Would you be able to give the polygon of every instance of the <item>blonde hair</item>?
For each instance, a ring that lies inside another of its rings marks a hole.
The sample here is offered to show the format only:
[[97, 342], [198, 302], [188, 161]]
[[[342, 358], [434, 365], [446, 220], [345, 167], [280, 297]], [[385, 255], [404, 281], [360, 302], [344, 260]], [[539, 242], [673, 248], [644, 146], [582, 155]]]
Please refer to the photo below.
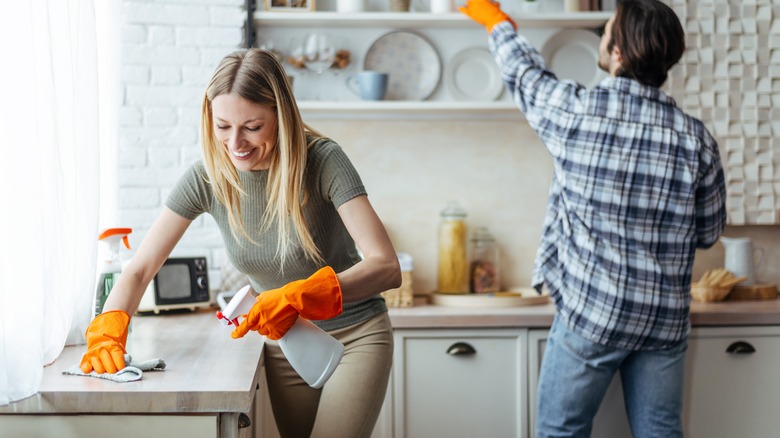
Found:
[[267, 185], [268, 205], [263, 215], [263, 225], [261, 232], [267, 231], [275, 221], [278, 235], [276, 252], [283, 266], [293, 240], [293, 230], [297, 236], [307, 258], [320, 263], [323, 259], [306, 225], [303, 210], [307, 197], [304, 185], [304, 179], [308, 148], [322, 136], [303, 122], [284, 69], [270, 52], [257, 49], [236, 51], [224, 57], [218, 66], [206, 89], [202, 105], [201, 132], [201, 143], [205, 167], [216, 197], [227, 209], [230, 228], [234, 237], [242, 236], [255, 243], [248, 234], [242, 218], [242, 202], [247, 200], [247, 193], [243, 188], [237, 171], [224, 148], [215, 135], [211, 102], [219, 95], [232, 94], [262, 105], [274, 107], [277, 118], [277, 138], [275, 151], [271, 159]]

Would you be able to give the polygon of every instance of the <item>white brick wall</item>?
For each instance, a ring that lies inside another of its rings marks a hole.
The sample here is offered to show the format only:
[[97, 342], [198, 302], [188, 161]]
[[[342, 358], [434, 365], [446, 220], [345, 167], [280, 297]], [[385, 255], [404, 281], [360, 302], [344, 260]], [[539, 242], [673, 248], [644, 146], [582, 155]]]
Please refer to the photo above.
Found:
[[[135, 228], [130, 240], [136, 248], [161, 210], [166, 197], [179, 177], [192, 162], [200, 158], [198, 135], [200, 115], [200, 102], [205, 86], [218, 62], [226, 54], [241, 47], [244, 17], [243, 0], [124, 0], [122, 14], [122, 76], [123, 96], [119, 144], [120, 224]], [[220, 235], [211, 218], [198, 218], [174, 251], [174, 255], [206, 255], [213, 275], [224, 261]]]

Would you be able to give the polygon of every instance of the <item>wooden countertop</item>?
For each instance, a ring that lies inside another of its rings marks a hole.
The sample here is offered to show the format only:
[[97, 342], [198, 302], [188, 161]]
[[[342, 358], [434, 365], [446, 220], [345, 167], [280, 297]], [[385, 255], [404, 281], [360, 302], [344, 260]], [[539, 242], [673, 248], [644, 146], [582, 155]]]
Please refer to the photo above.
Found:
[[[262, 357], [262, 337], [251, 334], [239, 340], [230, 339], [228, 327], [223, 326], [214, 316], [214, 309], [189, 313], [134, 317], [132, 331], [128, 343], [128, 351], [139, 360], [163, 357], [167, 365], [166, 371], [146, 371], [141, 381], [126, 383], [118, 383], [97, 378], [63, 375], [62, 371], [78, 363], [85, 349], [85, 345], [67, 347], [54, 363], [45, 367], [40, 391], [36, 395], [0, 408], [0, 414], [101, 413], [201, 413], [249, 412], [258, 380], [259, 363]], [[394, 328], [548, 328], [555, 312], [552, 304], [495, 308], [463, 308], [426, 305], [407, 308], [391, 308], [389, 313]], [[694, 326], [737, 326], [780, 325], [780, 300], [692, 303], [692, 322]]]
[[89, 413], [201, 413], [248, 412], [251, 408], [259, 373], [259, 366], [262, 353], [263, 338], [253, 333], [237, 341], [230, 338], [230, 328], [222, 325], [214, 316], [214, 310], [149, 316], [137, 316], [132, 319], [132, 331], [128, 340], [128, 352], [137, 360], [160, 358], [166, 360], [166, 371], [145, 371], [142, 379], [135, 382], [119, 383], [92, 377], [63, 375], [62, 371], [78, 363], [86, 349], [86, 345], [66, 347], [54, 364], [45, 367], [40, 391], [34, 396], [0, 407], [0, 414]]
[[[397, 329], [416, 328], [493, 328], [503, 327], [550, 328], [555, 310], [553, 303], [540, 305], [509, 307], [483, 308], [468, 308], [428, 305], [405, 308], [391, 308], [389, 313], [393, 327]], [[735, 326], [780, 325], [780, 299], [756, 301], [728, 301], [712, 303], [691, 302], [691, 319], [693, 327], [710, 326]]]

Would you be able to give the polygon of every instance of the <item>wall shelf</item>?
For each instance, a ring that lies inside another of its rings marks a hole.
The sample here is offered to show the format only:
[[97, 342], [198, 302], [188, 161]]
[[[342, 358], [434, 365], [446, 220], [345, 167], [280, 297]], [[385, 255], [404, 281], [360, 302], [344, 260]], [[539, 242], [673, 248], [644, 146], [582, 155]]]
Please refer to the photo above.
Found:
[[[442, 75], [446, 74], [446, 63], [459, 48], [485, 44], [487, 39], [481, 26], [461, 13], [399, 12], [377, 11], [350, 13], [330, 11], [299, 12], [258, 10], [252, 13], [252, 26], [262, 32], [261, 39], [273, 35], [281, 39], [294, 37], [294, 30], [311, 30], [315, 28], [327, 28], [352, 41], [352, 48], [358, 66], [370, 42], [389, 29], [415, 29], [424, 34], [438, 49], [442, 59]], [[366, 119], [382, 119], [507, 118], [524, 118], [511, 100], [505, 97], [495, 101], [453, 101], [442, 82], [434, 94], [424, 101], [298, 100], [298, 107], [307, 118]], [[513, 14], [519, 28], [527, 28], [536, 37], [561, 28], [592, 28], [602, 24], [611, 17], [612, 12], [598, 12]]]
[[[377, 12], [345, 13], [325, 11], [319, 12], [277, 12], [259, 11], [254, 13], [255, 26], [262, 27], [311, 26], [328, 27], [371, 27], [436, 28], [470, 27], [479, 25], [461, 13], [445, 13], [439, 14], [419, 12]], [[577, 13], [545, 13], [529, 14], [514, 19], [520, 27], [593, 27], [603, 24], [611, 16], [613, 12], [581, 12]]]
[[463, 116], [499, 116], [522, 117], [520, 112], [511, 101], [491, 101], [487, 102], [471, 101], [307, 101], [298, 101], [299, 109], [308, 116], [313, 116], [319, 118], [342, 118], [346, 117], [359, 118], [374, 118], [378, 115], [393, 116], [401, 118], [422, 116], [428, 118]]

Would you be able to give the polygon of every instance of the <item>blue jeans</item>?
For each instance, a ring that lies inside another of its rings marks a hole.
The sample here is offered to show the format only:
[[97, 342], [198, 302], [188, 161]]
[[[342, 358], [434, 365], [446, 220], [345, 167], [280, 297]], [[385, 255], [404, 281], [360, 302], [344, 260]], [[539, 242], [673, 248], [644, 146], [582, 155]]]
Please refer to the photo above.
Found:
[[557, 437], [590, 437], [593, 420], [615, 373], [619, 370], [622, 378], [625, 408], [634, 438], [683, 437], [681, 416], [683, 392], [684, 362], [687, 340], [682, 341], [672, 349], [657, 351], [634, 351], [617, 349], [592, 342], [569, 330], [556, 314], [547, 340], [539, 377], [536, 422], [536, 438]]

